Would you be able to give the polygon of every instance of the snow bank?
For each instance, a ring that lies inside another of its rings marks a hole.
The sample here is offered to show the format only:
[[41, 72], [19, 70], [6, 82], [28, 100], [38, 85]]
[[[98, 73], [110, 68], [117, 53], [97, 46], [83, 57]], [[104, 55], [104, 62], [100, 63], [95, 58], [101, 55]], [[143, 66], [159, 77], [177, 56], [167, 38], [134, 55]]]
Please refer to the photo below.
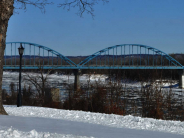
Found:
[[8, 113], [8, 114], [13, 116], [34, 117], [40, 117], [57, 119], [61, 119], [74, 121], [91, 123], [95, 124], [99, 124], [112, 127], [125, 128], [137, 129], [148, 130], [167, 132], [184, 135], [184, 122], [176, 121], [171, 121], [159, 120], [148, 118], [135, 117], [130, 115], [128, 116], [123, 116], [111, 114], [107, 114], [95, 113], [79, 111], [74, 111], [55, 109], [39, 107], [35, 107], [25, 106], [17, 108], [16, 106], [4, 105], [5, 109]]
[[87, 138], [89, 137], [82, 136], [66, 135], [59, 134], [46, 132], [38, 132], [35, 130], [33, 130], [29, 132], [25, 132], [19, 131], [15, 129], [13, 129], [12, 127], [7, 129], [2, 129], [1, 127], [0, 132], [0, 138], [75, 138], [73, 137], [78, 138]]

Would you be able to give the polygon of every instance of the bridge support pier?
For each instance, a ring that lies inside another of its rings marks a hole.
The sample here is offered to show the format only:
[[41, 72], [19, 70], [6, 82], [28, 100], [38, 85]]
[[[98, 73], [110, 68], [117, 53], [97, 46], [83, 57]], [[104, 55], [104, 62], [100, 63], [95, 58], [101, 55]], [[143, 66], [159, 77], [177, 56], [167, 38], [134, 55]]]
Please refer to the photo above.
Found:
[[179, 88], [184, 89], [184, 70], [179, 70]]
[[79, 77], [81, 71], [77, 69], [75, 69], [73, 70], [74, 76], [74, 88], [75, 92], [80, 86], [80, 82]]

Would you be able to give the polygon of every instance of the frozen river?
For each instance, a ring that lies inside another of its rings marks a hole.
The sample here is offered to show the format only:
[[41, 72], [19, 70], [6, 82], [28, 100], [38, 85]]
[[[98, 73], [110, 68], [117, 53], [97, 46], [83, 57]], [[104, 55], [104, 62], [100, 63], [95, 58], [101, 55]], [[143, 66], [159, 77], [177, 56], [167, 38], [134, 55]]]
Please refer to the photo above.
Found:
[[[75, 83], [74, 82], [74, 75], [60, 75], [56, 73], [57, 74], [52, 74], [48, 76], [48, 81], [51, 86], [61, 88], [64, 83], [71, 84]], [[80, 83], [83, 84], [87, 84], [88, 82], [93, 83], [97, 82], [103, 84], [107, 83], [108, 77], [107, 75], [95, 74], [90, 75], [88, 74], [84, 74], [80, 76]], [[11, 89], [9, 87], [12, 82], [16, 85], [14, 86], [18, 86], [19, 78], [19, 73], [17, 72], [10, 72], [4, 71], [3, 74], [3, 83], [2, 87], [8, 91]], [[28, 75], [34, 77], [38, 77], [39, 73], [32, 73], [28, 72], [26, 73], [22, 73], [22, 87], [23, 89], [24, 85], [28, 86], [30, 84], [23, 79]], [[172, 84], [167, 83], [163, 84], [163, 87], [167, 88], [168, 86], [168, 89], [171, 84], [173, 86], [173, 90], [177, 92], [177, 91], [180, 92], [184, 90], [178, 88], [178, 82], [176, 81]], [[139, 82], [126, 82], [126, 88], [127, 87], [135, 88], [139, 88], [141, 87], [141, 83]], [[122, 81], [122, 84], [125, 84], [125, 82]], [[43, 75], [46, 76], [46, 74]]]
[[[73, 84], [74, 82], [74, 75], [64, 75], [52, 74], [48, 76], [48, 81], [51, 86], [56, 86], [57, 84], [57, 87], [62, 87], [59, 85], [62, 85], [64, 83]], [[3, 83], [2, 87], [8, 91], [11, 89], [9, 87], [12, 82], [17, 86], [19, 81], [19, 73], [17, 72], [10, 72], [4, 71], [3, 74]], [[90, 81], [92, 83], [96, 81], [103, 83], [105, 83], [105, 82], [108, 77], [105, 75], [98, 75], [100, 74], [90, 75], [84, 74], [80, 76], [80, 83], [82, 83], [84, 84]], [[28, 75], [31, 76], [36, 77], [41, 74], [35, 73], [30, 73], [26, 72], [28, 73], [22, 73], [22, 87], [23, 89], [24, 85], [28, 86], [30, 84], [23, 79]], [[46, 74], [43, 75], [46, 76]]]

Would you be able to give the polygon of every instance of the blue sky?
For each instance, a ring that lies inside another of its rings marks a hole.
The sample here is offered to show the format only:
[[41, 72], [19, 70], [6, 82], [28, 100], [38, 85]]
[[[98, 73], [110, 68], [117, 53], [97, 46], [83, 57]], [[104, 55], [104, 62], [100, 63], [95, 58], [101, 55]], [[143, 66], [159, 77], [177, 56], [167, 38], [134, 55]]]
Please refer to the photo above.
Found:
[[[37, 43], [51, 48], [66, 56], [89, 55], [107, 47], [120, 44], [142, 44], [154, 47], [163, 51], [166, 53], [184, 53], [184, 0], [108, 0], [111, 1], [107, 4], [100, 3], [94, 7], [95, 11], [95, 16], [93, 20], [89, 14], [84, 14], [82, 19], [76, 15], [77, 9], [71, 9], [69, 12], [65, 9], [61, 8], [57, 8], [57, 5], [50, 5], [46, 7], [46, 13], [44, 14], [38, 9], [32, 6], [29, 6], [26, 12], [22, 10], [18, 10], [19, 14], [15, 14], [10, 18], [7, 36], [7, 42], [19, 41]], [[56, 3], [62, 0], [54, 0]]]

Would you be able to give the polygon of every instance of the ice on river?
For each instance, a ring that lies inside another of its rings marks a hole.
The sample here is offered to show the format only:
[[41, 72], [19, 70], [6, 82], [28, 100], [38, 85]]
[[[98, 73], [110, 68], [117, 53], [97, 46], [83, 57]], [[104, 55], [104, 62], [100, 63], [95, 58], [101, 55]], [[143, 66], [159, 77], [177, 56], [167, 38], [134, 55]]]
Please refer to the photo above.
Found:
[[[70, 83], [74, 83], [74, 75], [60, 75], [56, 73], [57, 74], [50, 74], [48, 77], [48, 82], [52, 82], [50, 84], [54, 83], [53, 84], [53, 85], [56, 84], [67, 83], [72, 84]], [[19, 73], [17, 72], [10, 72], [4, 71], [3, 74], [3, 89], [9, 90], [9, 86], [12, 81], [15, 85], [18, 85], [19, 77]], [[100, 81], [102, 83], [106, 82], [105, 81], [108, 77], [106, 75], [94, 74], [92, 75], [84, 74], [80, 76], [80, 82], [83, 83]], [[28, 75], [35, 77], [38, 76], [38, 73], [29, 73], [31, 72], [25, 73], [23, 71], [22, 76], [22, 85], [27, 85], [27, 83], [28, 82], [24, 81], [24, 77], [26, 77]], [[46, 75], [45, 73], [44, 76]]]

